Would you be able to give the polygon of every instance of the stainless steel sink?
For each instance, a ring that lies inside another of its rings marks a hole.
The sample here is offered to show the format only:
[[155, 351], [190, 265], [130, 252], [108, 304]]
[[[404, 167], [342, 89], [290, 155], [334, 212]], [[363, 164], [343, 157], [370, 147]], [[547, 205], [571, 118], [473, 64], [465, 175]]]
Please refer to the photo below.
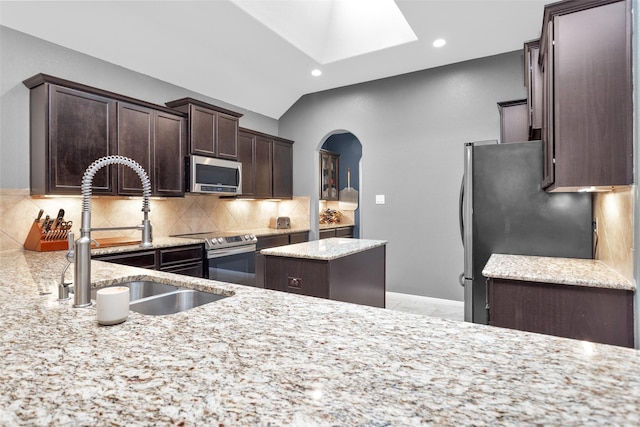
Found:
[[[227, 296], [183, 288], [177, 286], [151, 281], [132, 281], [111, 285], [114, 286], [125, 286], [130, 288], [130, 310], [143, 314], [152, 315], [165, 315], [172, 314], [183, 311], [225, 298]], [[96, 294], [98, 289], [93, 289], [91, 298], [95, 300]]]
[[180, 312], [225, 298], [227, 296], [187, 289], [181, 289], [176, 291], [162, 294], [130, 302], [130, 310], [147, 315], [165, 315]]

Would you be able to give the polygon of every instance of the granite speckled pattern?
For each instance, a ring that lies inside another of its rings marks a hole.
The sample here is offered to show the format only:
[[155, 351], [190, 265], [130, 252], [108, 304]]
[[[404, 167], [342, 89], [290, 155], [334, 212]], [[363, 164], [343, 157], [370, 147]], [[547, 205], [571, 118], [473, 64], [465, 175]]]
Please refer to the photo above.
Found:
[[329, 238], [327, 239], [317, 240], [289, 245], [265, 249], [259, 251], [263, 255], [323, 260], [332, 260], [385, 245], [389, 242], [382, 240], [354, 239], [350, 238]]
[[635, 291], [636, 286], [603, 262], [590, 259], [562, 258], [516, 255], [492, 254], [481, 273], [486, 277], [536, 282], [583, 286]]
[[93, 261], [92, 272], [97, 285], [101, 286], [131, 278], [149, 278], [234, 296], [171, 316], [147, 316], [132, 312], [126, 322], [113, 326], [98, 326], [95, 308], [75, 309], [56, 300], [56, 294], [40, 295], [58, 277], [64, 264], [64, 252], [17, 252], [0, 254], [0, 329], [3, 335], [0, 345], [0, 424], [12, 426], [87, 425], [351, 426], [486, 425], [636, 425], [640, 424], [640, 352], [624, 348], [428, 317], [364, 306], [205, 280]]

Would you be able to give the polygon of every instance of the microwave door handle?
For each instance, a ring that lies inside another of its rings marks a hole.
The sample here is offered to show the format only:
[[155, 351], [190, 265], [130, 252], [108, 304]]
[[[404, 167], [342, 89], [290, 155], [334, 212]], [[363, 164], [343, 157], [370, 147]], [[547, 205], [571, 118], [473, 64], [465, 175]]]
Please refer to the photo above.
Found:
[[236, 168], [236, 185], [237, 187], [240, 183], [240, 172], [238, 168]]

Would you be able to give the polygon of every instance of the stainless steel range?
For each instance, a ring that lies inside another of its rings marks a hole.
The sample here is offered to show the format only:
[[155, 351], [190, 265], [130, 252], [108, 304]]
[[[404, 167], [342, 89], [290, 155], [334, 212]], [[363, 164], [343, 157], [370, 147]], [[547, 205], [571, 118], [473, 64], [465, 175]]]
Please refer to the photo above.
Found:
[[202, 233], [194, 233], [175, 235], [171, 237], [195, 239], [204, 241], [208, 262], [208, 279], [232, 283], [255, 286], [255, 265], [256, 245], [258, 240], [254, 234], [241, 234], [230, 232], [204, 232]]

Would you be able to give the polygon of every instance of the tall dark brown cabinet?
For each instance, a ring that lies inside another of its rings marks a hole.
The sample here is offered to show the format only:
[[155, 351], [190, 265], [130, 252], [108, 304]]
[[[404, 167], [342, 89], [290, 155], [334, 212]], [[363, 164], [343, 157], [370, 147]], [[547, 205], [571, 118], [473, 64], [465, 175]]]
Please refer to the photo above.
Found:
[[574, 191], [582, 187], [607, 187], [633, 184], [632, 120], [633, 116], [632, 99], [631, 0], [571, 0], [547, 5], [544, 14], [539, 61], [543, 74], [543, 101], [542, 136], [546, 150], [545, 177], [542, 185], [549, 191]]
[[292, 178], [292, 147], [293, 141], [265, 134], [244, 128], [240, 128], [238, 135], [238, 161], [242, 162], [243, 168], [243, 196], [254, 198], [291, 198], [293, 193]]

